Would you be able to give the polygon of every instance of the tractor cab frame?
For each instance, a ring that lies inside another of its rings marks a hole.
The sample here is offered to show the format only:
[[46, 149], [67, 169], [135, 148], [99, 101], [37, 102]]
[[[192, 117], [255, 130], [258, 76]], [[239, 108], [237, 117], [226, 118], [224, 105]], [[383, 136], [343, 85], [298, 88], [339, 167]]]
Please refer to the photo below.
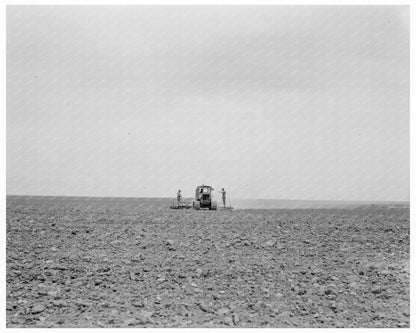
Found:
[[204, 209], [216, 210], [217, 209], [217, 205], [216, 201], [213, 200], [212, 194], [214, 190], [211, 186], [203, 185], [196, 187], [195, 194], [195, 199], [193, 202], [193, 207], [195, 210]]

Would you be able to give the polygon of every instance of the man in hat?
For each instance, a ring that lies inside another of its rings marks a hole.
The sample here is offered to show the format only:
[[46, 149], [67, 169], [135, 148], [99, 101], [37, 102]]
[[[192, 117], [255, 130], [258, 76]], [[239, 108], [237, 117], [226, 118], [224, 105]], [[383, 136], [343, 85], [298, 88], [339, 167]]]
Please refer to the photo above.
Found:
[[181, 190], [179, 189], [177, 193], [177, 200], [178, 206], [179, 208], [182, 198]]
[[223, 187], [222, 189], [219, 193], [223, 194], [222, 195], [223, 206], [225, 207], [226, 205], [226, 192]]

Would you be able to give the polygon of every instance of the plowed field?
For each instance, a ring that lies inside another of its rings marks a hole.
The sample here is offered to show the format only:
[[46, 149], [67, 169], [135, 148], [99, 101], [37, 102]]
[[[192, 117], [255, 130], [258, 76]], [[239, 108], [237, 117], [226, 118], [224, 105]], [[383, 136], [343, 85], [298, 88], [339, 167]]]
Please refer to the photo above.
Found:
[[299, 209], [213, 211], [169, 210], [169, 200], [20, 197], [7, 197], [7, 327], [385, 327], [409, 327], [409, 209], [368, 207], [349, 209]]

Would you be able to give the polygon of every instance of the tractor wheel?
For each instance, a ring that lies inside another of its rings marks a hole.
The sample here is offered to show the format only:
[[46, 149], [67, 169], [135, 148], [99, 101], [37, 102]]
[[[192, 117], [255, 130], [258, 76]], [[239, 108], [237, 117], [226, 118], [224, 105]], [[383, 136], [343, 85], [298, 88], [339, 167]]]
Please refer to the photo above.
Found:
[[194, 201], [193, 204], [193, 208], [196, 210], [200, 210], [200, 202], [198, 201]]
[[210, 210], [217, 210], [217, 205], [216, 201], [212, 201], [211, 204]]

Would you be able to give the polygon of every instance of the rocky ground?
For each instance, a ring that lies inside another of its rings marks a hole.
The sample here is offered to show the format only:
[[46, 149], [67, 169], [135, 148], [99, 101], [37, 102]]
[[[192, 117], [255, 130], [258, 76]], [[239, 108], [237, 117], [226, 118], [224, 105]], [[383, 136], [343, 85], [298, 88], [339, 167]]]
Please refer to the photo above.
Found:
[[355, 209], [195, 211], [191, 210], [169, 210], [169, 204], [161, 201], [108, 199], [102, 200], [7, 197], [7, 327], [339, 327], [409, 327], [409, 209], [371, 207]]

